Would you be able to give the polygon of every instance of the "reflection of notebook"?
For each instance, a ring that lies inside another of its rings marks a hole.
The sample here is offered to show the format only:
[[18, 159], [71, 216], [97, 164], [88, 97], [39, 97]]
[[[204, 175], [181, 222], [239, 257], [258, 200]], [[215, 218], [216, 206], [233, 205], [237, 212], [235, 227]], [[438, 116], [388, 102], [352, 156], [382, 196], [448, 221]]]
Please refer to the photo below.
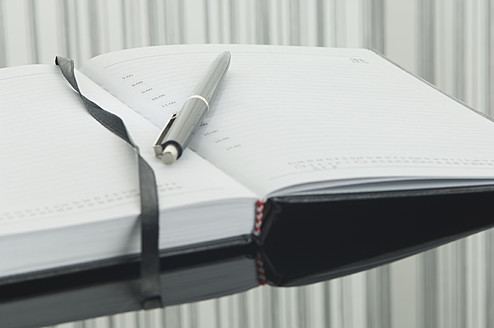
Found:
[[[2, 320], [2, 328], [23, 327], [41, 327], [119, 313], [139, 310], [141, 306], [139, 299], [139, 280], [134, 266], [122, 266], [114, 269], [98, 270], [76, 274], [72, 276], [45, 280], [35, 288], [31, 287], [28, 292], [19, 286], [11, 286], [17, 289], [0, 287], [0, 316]], [[224, 296], [245, 291], [258, 285], [254, 261], [244, 256], [231, 254], [222, 256], [213, 260], [183, 267], [168, 269], [160, 275], [162, 290], [163, 305], [167, 306], [192, 302]], [[81, 280], [87, 280], [87, 276], [94, 278], [96, 275], [99, 279], [88, 284], [81, 284]], [[21, 296], [23, 290], [26, 294]], [[122, 278], [122, 272], [126, 273]]]
[[[275, 235], [266, 237], [262, 248], [239, 246], [164, 257], [161, 261], [161, 294], [164, 306], [195, 302], [240, 293], [265, 283], [276, 286], [304, 285], [350, 274], [392, 261], [466, 235], [465, 231], [473, 232], [481, 221], [470, 220], [457, 223], [453, 214], [448, 225], [440, 234], [431, 232], [421, 233], [421, 229], [412, 229], [412, 220], [405, 220], [405, 224], [399, 224], [408, 231], [401, 231], [393, 223], [394, 215], [380, 216], [378, 224], [362, 223], [362, 227], [355, 228], [354, 223], [356, 213], [373, 215], [390, 212], [376, 210], [375, 199], [351, 200], [353, 210], [348, 211], [348, 202], [332, 201], [331, 206], [313, 203], [303, 220], [311, 229], [295, 229], [296, 222], [300, 215], [299, 211], [303, 206], [292, 204], [284, 207], [290, 210], [290, 214], [283, 214], [283, 220], [289, 221], [280, 229], [274, 229]], [[139, 264], [135, 261], [86, 269], [80, 266], [70, 272], [32, 281], [0, 285], [0, 316], [2, 320], [2, 328], [43, 326], [133, 311], [141, 309], [140, 296]], [[390, 200], [398, 207], [414, 204], [429, 203], [429, 196], [418, 198], [411, 195]], [[340, 232], [332, 232], [329, 225], [319, 221], [321, 209], [330, 211], [336, 216], [335, 223]], [[413, 210], [402, 219], [415, 218], [414, 222], [433, 230], [440, 222], [428, 224], [420, 215], [420, 210]], [[201, 303], [199, 312], [206, 311], [222, 300], [218, 299], [213, 302]], [[437, 196], [435, 200], [454, 213], [458, 206], [446, 206], [444, 200]], [[366, 274], [351, 277], [364, 284]], [[377, 199], [377, 206], [388, 203], [390, 199]], [[385, 227], [391, 227], [395, 234], [389, 234]], [[259, 300], [263, 304], [269, 303], [269, 299]], [[364, 287], [361, 291], [360, 297], [365, 297]], [[284, 295], [283, 292], [271, 290], [278, 295]]]
[[[403, 190], [436, 190], [494, 184], [494, 170], [494, 126], [492, 122], [395, 66], [376, 54], [368, 50], [236, 45], [186, 45], [142, 48], [117, 52], [96, 57], [83, 66], [78, 77], [83, 93], [104, 108], [120, 116], [157, 176], [161, 208], [160, 248], [167, 252], [193, 251], [199, 247], [222, 247], [232, 242], [247, 243], [269, 225], [271, 203], [284, 196], [309, 208], [311, 196], [338, 195], [339, 199], [351, 199], [363, 193], [372, 199], [376, 193]], [[0, 276], [4, 281], [18, 275], [137, 254], [139, 250], [138, 198], [136, 161], [134, 151], [89, 116], [56, 67], [39, 65], [0, 69], [1, 147], [4, 158], [1, 168], [2, 194], [0, 200]], [[224, 49], [232, 52], [231, 66], [206, 119], [196, 133], [191, 147], [174, 166], [165, 166], [154, 156], [152, 146], [160, 130], [170, 116], [177, 111], [214, 57]], [[321, 211], [321, 220], [332, 220], [331, 214]]]

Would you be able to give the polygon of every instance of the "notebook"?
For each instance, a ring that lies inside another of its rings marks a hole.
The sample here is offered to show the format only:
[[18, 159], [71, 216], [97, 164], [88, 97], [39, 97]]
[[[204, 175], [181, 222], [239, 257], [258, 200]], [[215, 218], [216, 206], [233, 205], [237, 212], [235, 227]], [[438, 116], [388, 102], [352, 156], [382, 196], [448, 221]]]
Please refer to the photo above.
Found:
[[[269, 227], [270, 208], [264, 205], [277, 198], [334, 195], [344, 198], [354, 195], [415, 190], [437, 190], [488, 186], [494, 184], [494, 126], [491, 120], [441, 92], [370, 50], [250, 45], [176, 45], [124, 50], [95, 57], [82, 65], [76, 73], [82, 93], [105, 109], [122, 118], [131, 136], [157, 177], [160, 208], [160, 249], [165, 252], [190, 251], [202, 247], [218, 247], [234, 242], [248, 243]], [[78, 94], [74, 92], [55, 65], [32, 65], [0, 69], [0, 106], [2, 113], [0, 146], [4, 157], [0, 169], [2, 188], [0, 219], [0, 280], [9, 281], [20, 275], [47, 272], [86, 263], [125, 258], [139, 253], [139, 196], [136, 155], [131, 147], [103, 127], [87, 113]], [[205, 119], [195, 133], [191, 146], [174, 165], [167, 166], [154, 156], [153, 145], [161, 129], [180, 108], [213, 59], [225, 49], [232, 53], [230, 68]], [[332, 220], [321, 213], [324, 220]]]

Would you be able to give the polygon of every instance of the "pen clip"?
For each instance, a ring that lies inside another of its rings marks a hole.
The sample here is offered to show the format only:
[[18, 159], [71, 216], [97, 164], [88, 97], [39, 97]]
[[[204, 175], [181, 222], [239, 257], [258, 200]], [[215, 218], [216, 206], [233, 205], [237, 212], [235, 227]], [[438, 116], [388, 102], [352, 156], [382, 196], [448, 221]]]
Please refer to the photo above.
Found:
[[175, 120], [177, 116], [177, 113], [173, 113], [175, 114], [172, 114], [166, 125], [161, 132], [156, 141], [153, 147], [156, 156], [159, 157], [162, 155], [163, 151], [162, 142]]

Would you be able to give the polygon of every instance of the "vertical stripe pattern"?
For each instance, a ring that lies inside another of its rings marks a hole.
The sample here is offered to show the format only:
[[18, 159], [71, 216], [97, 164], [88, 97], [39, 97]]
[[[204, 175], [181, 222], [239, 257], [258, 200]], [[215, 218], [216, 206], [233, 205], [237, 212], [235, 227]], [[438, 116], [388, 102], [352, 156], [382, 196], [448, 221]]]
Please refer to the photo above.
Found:
[[6, 31], [7, 33], [4, 14], [4, 2], [0, 1], [0, 67], [4, 67], [7, 66], [6, 51]]
[[30, 38], [32, 63], [39, 63], [39, 45], [38, 47], [39, 40], [39, 36], [37, 27], [37, 19], [36, 0], [30, 0], [28, 3], [28, 8], [29, 26], [30, 24], [29, 31], [29, 35], [33, 36]]

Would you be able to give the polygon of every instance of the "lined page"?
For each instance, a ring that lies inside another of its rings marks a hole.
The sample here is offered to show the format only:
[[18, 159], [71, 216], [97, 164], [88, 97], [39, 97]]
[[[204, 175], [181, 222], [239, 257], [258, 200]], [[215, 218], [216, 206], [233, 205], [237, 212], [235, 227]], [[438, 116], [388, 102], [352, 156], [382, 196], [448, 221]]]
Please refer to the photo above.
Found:
[[[0, 181], [2, 181], [0, 213], [1, 231], [6, 234], [9, 230], [8, 226], [23, 222], [25, 227], [30, 227], [35, 218], [51, 218], [58, 215], [81, 211], [91, 211], [108, 205], [121, 206], [130, 213], [137, 214], [138, 207], [137, 194], [137, 176], [132, 164], [134, 160], [133, 151], [115, 136], [100, 128], [99, 123], [86, 113], [77, 95], [70, 88], [56, 66], [37, 65], [3, 69], [0, 76], [1, 132], [0, 144], [4, 157], [0, 165]], [[68, 221], [59, 220], [62, 225]], [[88, 220], [92, 220], [95, 216], [89, 216]]]
[[[0, 165], [0, 179], [2, 187], [0, 193], [0, 277], [84, 263], [138, 253], [140, 249], [139, 196], [136, 156], [132, 147], [98, 123], [86, 110], [78, 94], [70, 88], [57, 67], [45, 65], [9, 68], [0, 70], [0, 147], [3, 156]], [[160, 213], [159, 249], [185, 247], [249, 234], [252, 230], [256, 196], [250, 191], [193, 152], [186, 151], [176, 165], [166, 166], [154, 156], [152, 148], [159, 129], [80, 74], [77, 74], [80, 87], [85, 95], [121, 117], [125, 122], [131, 136], [141, 150], [141, 154], [152, 167], [157, 178]]]
[[[450, 184], [452, 179], [459, 183], [492, 183], [494, 175], [494, 151], [490, 144], [494, 137], [493, 123], [396, 67], [368, 50], [289, 47], [239, 46], [214, 46], [160, 47], [134, 50], [97, 58], [87, 66], [97, 81], [159, 127], [173, 111], [177, 111], [216, 54], [224, 50], [232, 51], [231, 66], [209, 114], [193, 141], [193, 150], [262, 196], [266, 196], [296, 185], [325, 192], [332, 186], [395, 181], [412, 181], [414, 189], [434, 180], [439, 187], [442, 179]], [[152, 103], [155, 96], [162, 93], [174, 104], [167, 106]], [[139, 74], [135, 81], [122, 82], [118, 87], [110, 87], [112, 81]], [[149, 101], [147, 109], [138, 105], [140, 99]]]
[[[37, 65], [4, 69], [0, 72], [0, 106], [2, 113], [0, 147], [5, 157], [0, 166], [0, 178], [2, 182], [0, 212], [1, 234], [78, 224], [112, 218], [137, 217], [139, 209], [137, 166], [134, 150], [126, 143], [105, 128], [87, 113], [78, 95], [73, 91], [55, 66]], [[165, 166], [152, 154], [152, 143], [160, 130], [128, 109], [130, 115], [125, 114], [125, 107], [106, 95], [97, 94], [97, 88], [86, 81], [82, 75], [78, 77], [83, 91], [97, 98], [100, 105], [111, 109], [124, 118], [131, 135], [140, 147], [142, 155], [154, 169], [157, 176], [161, 210], [178, 210], [192, 205], [210, 202], [226, 202], [234, 198], [255, 199], [252, 194], [192, 152], [186, 152], [181, 165]], [[244, 233], [248, 233], [252, 224], [251, 212], [242, 227]], [[166, 233], [173, 235], [177, 227], [172, 225]], [[189, 227], [189, 237], [200, 233]], [[194, 242], [190, 237], [185, 243]]]

